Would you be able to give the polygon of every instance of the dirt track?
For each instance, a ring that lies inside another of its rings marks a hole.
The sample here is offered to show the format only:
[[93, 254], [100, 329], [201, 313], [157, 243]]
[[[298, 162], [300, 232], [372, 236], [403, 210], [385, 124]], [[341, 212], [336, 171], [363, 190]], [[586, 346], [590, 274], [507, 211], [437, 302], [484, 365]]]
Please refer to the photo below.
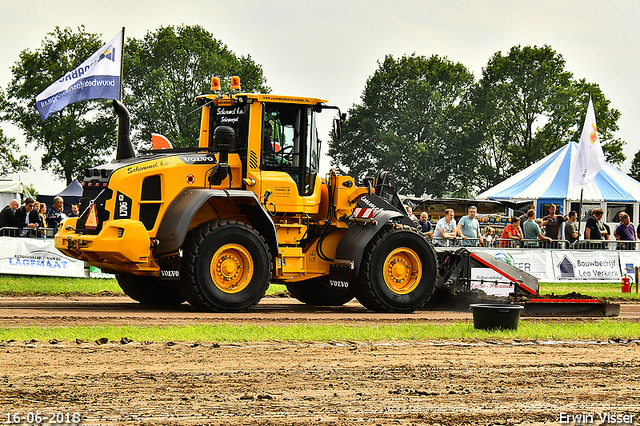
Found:
[[[83, 416], [83, 424], [296, 425], [366, 425], [560, 424], [562, 413], [593, 416], [593, 424], [600, 424], [599, 413], [634, 415], [634, 422], [640, 419], [638, 342], [576, 342], [572, 343], [467, 341], [394, 343], [348, 342], [316, 343], [263, 342], [239, 345], [198, 342], [107, 344], [64, 342], [0, 342], [0, 422], [6, 421], [8, 412], [79, 413]], [[346, 321], [352, 324], [407, 321], [428, 322], [471, 321], [469, 312], [420, 312], [407, 316], [367, 314], [355, 302], [342, 309], [310, 309], [290, 300], [267, 299], [252, 313], [228, 315], [195, 313], [185, 305], [170, 312], [144, 308], [124, 298], [5, 298], [0, 298], [0, 320], [4, 326], [30, 325], [119, 323], [156, 325], [200, 322], [277, 323]], [[622, 305], [623, 316], [638, 318], [636, 305]]]

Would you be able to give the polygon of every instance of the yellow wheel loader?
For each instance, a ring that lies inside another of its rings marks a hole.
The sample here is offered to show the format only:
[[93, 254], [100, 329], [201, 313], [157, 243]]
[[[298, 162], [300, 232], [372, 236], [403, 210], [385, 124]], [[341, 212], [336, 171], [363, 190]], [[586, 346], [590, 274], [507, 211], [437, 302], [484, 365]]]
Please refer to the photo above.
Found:
[[260, 301], [270, 283], [285, 283], [292, 296], [309, 305], [340, 306], [355, 297], [366, 307], [374, 311], [408, 312], [421, 308], [433, 293], [438, 277], [438, 263], [434, 250], [407, 215], [394, 188], [393, 176], [385, 171], [361, 184], [333, 169], [325, 178], [318, 175], [320, 148], [317, 126], [317, 115], [331, 111], [339, 117], [333, 120], [335, 137], [339, 137], [342, 115], [339, 109], [315, 98], [234, 92], [225, 94], [215, 93], [196, 97], [201, 110], [201, 129], [193, 148], [142, 151], [136, 154], [130, 141], [128, 109], [117, 100], [113, 104], [119, 118], [118, 145], [115, 161], [85, 171], [80, 217], [67, 219], [55, 237], [55, 246], [64, 253], [115, 274], [124, 292], [139, 302], [149, 304], [178, 304], [187, 301], [197, 309], [228, 312], [249, 310]]

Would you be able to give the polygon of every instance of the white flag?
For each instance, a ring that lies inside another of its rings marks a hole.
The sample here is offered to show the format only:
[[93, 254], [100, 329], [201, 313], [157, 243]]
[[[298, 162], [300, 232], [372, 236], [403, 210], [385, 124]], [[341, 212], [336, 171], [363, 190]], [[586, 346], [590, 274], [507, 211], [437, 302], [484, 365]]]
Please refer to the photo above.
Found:
[[74, 70], [66, 74], [46, 89], [36, 97], [36, 107], [43, 120], [70, 104], [91, 99], [118, 99], [120, 86], [120, 75], [123, 39], [123, 30]]
[[590, 97], [586, 116], [576, 156], [573, 162], [571, 172], [571, 179], [573, 183], [573, 199], [579, 198], [580, 192], [599, 172], [602, 168], [605, 159], [600, 142], [597, 130], [594, 108]]

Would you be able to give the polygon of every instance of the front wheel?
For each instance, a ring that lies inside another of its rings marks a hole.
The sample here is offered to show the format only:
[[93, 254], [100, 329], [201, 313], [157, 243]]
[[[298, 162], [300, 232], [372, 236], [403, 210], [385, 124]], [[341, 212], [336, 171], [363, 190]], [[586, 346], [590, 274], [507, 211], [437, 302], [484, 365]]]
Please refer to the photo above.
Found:
[[199, 309], [223, 312], [236, 312], [248, 310], [260, 301], [268, 288], [271, 275], [271, 262], [269, 250], [263, 238], [252, 228], [246, 224], [232, 220], [217, 220], [204, 223], [190, 231], [183, 247], [184, 254], [182, 264], [184, 273], [179, 285], [180, 292], [191, 305]]
[[369, 309], [380, 312], [412, 312], [425, 304], [434, 290], [437, 278], [437, 261], [434, 250], [430, 244], [424, 237], [411, 227], [398, 225], [394, 226], [389, 225], [379, 232], [368, 244], [361, 263], [359, 275], [354, 287], [356, 297], [361, 304]]

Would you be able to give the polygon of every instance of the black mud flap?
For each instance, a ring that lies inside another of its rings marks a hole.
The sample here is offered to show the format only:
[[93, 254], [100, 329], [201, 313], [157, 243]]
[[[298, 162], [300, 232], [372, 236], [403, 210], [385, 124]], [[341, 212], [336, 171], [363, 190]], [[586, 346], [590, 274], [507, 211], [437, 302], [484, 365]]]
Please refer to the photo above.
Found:
[[353, 262], [342, 264], [332, 264], [330, 267], [330, 271], [328, 277], [328, 285], [332, 288], [336, 290], [343, 290], [347, 292], [351, 290], [351, 283], [353, 268]]
[[181, 256], [177, 254], [176, 255], [164, 257], [159, 259], [158, 263], [160, 267], [160, 279], [164, 281], [179, 281], [181, 278]]

